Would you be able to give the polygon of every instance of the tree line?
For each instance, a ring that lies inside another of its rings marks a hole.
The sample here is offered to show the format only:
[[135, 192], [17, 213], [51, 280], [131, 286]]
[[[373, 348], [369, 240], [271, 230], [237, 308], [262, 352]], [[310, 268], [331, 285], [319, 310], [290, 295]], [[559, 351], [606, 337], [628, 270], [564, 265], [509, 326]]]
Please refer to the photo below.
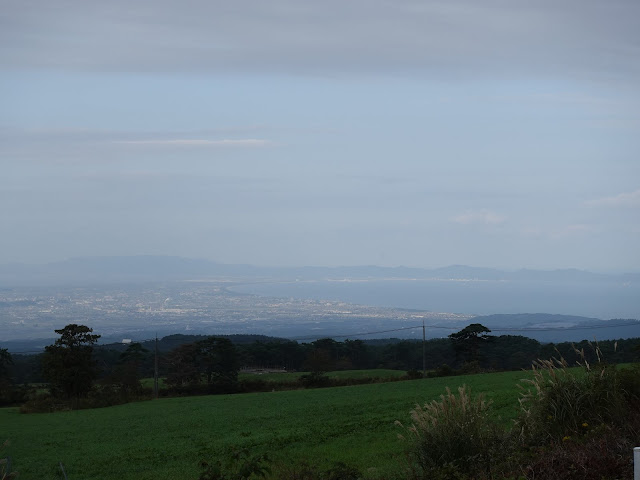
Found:
[[[509, 335], [493, 336], [488, 328], [480, 324], [472, 324], [446, 338], [421, 341], [392, 339], [380, 340], [347, 339], [341, 342], [327, 337], [307, 343], [269, 337], [236, 335], [220, 336], [170, 335], [156, 342], [98, 345], [99, 336], [86, 326], [71, 324], [56, 332], [60, 337], [40, 355], [12, 355], [5, 349], [0, 349], [0, 403], [5, 404], [21, 403], [27, 393], [26, 384], [48, 383], [51, 398], [63, 399], [75, 405], [90, 395], [96, 384], [102, 389], [96, 396], [102, 399], [115, 396], [122, 401], [128, 401], [142, 395], [150, 395], [139, 380], [157, 375], [163, 378], [166, 387], [178, 393], [216, 393], [238, 391], [238, 374], [242, 367], [272, 368], [309, 372], [308, 385], [318, 385], [324, 373], [339, 370], [384, 368], [409, 371], [414, 378], [421, 376], [424, 367], [428, 376], [437, 376], [529, 368], [535, 359], [563, 356], [569, 363], [576, 360], [576, 350], [584, 350], [587, 362], [595, 362], [593, 349], [585, 348], [588, 342], [551, 344], [543, 344], [527, 337]], [[599, 342], [600, 349], [608, 363], [634, 362], [638, 358], [639, 339]]]

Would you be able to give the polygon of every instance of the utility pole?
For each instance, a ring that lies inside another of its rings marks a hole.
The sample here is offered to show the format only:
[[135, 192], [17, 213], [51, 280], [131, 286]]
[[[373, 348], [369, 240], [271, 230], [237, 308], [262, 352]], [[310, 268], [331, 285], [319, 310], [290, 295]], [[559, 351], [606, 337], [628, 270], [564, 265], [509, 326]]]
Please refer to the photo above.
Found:
[[154, 374], [154, 396], [157, 400], [158, 396], [158, 338], [156, 333], [155, 343], [155, 347]]
[[423, 320], [423, 324], [422, 328], [423, 332], [422, 349], [423, 363], [423, 378], [426, 378], [426, 346], [425, 344], [426, 340], [425, 329], [424, 318]]

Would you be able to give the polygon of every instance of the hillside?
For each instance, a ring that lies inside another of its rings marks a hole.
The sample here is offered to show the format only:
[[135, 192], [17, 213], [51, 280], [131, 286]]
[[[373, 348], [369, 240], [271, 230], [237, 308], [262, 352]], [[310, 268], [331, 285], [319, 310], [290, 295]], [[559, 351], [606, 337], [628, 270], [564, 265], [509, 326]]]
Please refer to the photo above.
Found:
[[491, 329], [494, 334], [514, 334], [526, 336], [541, 342], [577, 342], [584, 339], [610, 340], [636, 337], [640, 335], [640, 321], [635, 319], [614, 319], [605, 321], [600, 319], [573, 315], [565, 315], [542, 313], [522, 313], [518, 314], [498, 314], [479, 316], [472, 318], [473, 323], [480, 323]]
[[305, 463], [318, 468], [327, 468], [339, 461], [357, 468], [369, 478], [390, 478], [403, 468], [403, 445], [397, 438], [399, 430], [394, 421], [409, 422], [409, 412], [416, 404], [432, 400], [444, 392], [446, 386], [454, 388], [465, 383], [478, 392], [485, 392], [494, 401], [495, 413], [506, 422], [516, 413], [516, 382], [526, 374], [519, 372], [420, 380], [349, 387], [252, 394], [163, 399], [100, 409], [57, 413], [24, 415], [12, 408], [0, 409], [0, 419], [4, 436], [12, 442], [6, 453], [13, 458], [13, 468], [25, 479], [57, 479], [58, 462], [62, 462], [69, 477], [87, 480], [160, 480], [197, 478], [199, 461], [225, 456], [234, 448], [249, 448], [253, 454], [266, 453], [276, 463], [291, 465]]

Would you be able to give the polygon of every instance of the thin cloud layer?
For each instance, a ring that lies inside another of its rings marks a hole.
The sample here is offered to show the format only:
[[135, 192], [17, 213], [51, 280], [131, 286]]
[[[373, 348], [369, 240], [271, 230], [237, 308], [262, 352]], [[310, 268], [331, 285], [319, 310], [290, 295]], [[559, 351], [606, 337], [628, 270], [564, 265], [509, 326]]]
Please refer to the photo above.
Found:
[[589, 201], [586, 205], [598, 207], [640, 207], [640, 189], [639, 189], [632, 192], [619, 194], [611, 197], [606, 197]]
[[462, 214], [456, 216], [451, 219], [452, 222], [464, 225], [471, 225], [475, 224], [486, 225], [498, 225], [503, 223], [506, 221], [506, 217], [495, 212], [483, 209], [478, 211], [468, 211]]
[[268, 140], [258, 139], [225, 139], [219, 140], [197, 139], [169, 139], [167, 140], [138, 140], [116, 141], [117, 144], [164, 147], [165, 146], [192, 147], [264, 147], [273, 146], [276, 144]]
[[478, 1], [404, 1], [370, 0], [307, 2], [292, 0], [191, 1], [178, 4], [171, 1], [137, 2], [135, 6], [121, 0], [106, 2], [92, 0], [59, 2], [10, 0], [3, 3], [3, 14], [0, 18], [0, 64], [6, 68], [46, 68], [99, 71], [152, 72], [196, 71], [231, 72], [319, 73], [326, 75], [361, 72], [426, 74], [445, 77], [487, 74], [569, 76], [592, 75], [609, 80], [638, 78], [640, 66], [631, 60], [640, 53], [640, 41], [637, 34], [637, 20], [640, 16], [640, 3], [623, 0], [600, 1], [586, 0], [524, 2]]
[[202, 0], [138, 2], [83, 0], [4, 0], [0, 13], [0, 222], [4, 227], [0, 242], [0, 261], [50, 261], [83, 254], [102, 255], [159, 252], [257, 264], [372, 264], [431, 266], [465, 263], [512, 267], [639, 268], [637, 214], [640, 191], [632, 179], [640, 178], [640, 32], [640, 2], [625, 0], [508, 1], [445, 0], [329, 0], [322, 2], [290, 0]]

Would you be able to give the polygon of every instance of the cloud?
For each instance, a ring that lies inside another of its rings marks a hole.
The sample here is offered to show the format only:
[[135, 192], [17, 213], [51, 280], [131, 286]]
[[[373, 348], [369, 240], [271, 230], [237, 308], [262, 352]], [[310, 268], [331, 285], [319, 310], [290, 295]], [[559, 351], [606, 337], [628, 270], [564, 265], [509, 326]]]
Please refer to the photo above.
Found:
[[527, 237], [537, 239], [558, 240], [581, 236], [592, 235], [601, 231], [599, 227], [593, 225], [581, 223], [582, 224], [571, 224], [556, 226], [538, 227], [540, 226], [526, 226], [521, 229], [520, 233], [523, 237]]
[[170, 173], [154, 171], [147, 171], [137, 170], [135, 171], [99, 172], [82, 173], [76, 174], [71, 177], [73, 181], [86, 182], [137, 182], [156, 181], [160, 180], [165, 181], [175, 181], [179, 175], [175, 173]]
[[476, 211], [469, 211], [451, 218], [451, 222], [466, 225], [480, 224], [481, 225], [498, 225], [503, 223], [506, 221], [506, 217], [494, 212], [484, 209]]
[[595, 227], [590, 225], [584, 224], [571, 224], [554, 231], [549, 234], [549, 237], [555, 239], [579, 236], [586, 234], [591, 234], [597, 231], [596, 230]]
[[272, 141], [260, 139], [225, 139], [219, 140], [197, 139], [168, 139], [160, 140], [156, 139], [154, 140], [138, 140], [116, 141], [113, 143], [129, 145], [154, 146], [161, 147], [166, 146], [189, 147], [267, 147], [276, 145]]
[[5, 162], [13, 163], [31, 158], [51, 160], [58, 157], [68, 162], [78, 158], [84, 161], [99, 156], [96, 152], [107, 155], [114, 150], [135, 150], [139, 148], [170, 148], [199, 150], [210, 148], [266, 148], [281, 145], [273, 140], [254, 138], [214, 138], [223, 136], [238, 137], [251, 134], [247, 131], [242, 131], [244, 127], [231, 127], [224, 129], [193, 131], [160, 131], [152, 132], [67, 128], [45, 128], [35, 129], [0, 127], [0, 163]]
[[420, 71], [432, 74], [464, 76], [470, 72], [500, 75], [509, 72], [520, 75], [535, 72], [577, 77], [589, 72], [608, 78], [632, 77], [637, 80], [640, 73], [636, 63], [630, 61], [638, 51], [637, 19], [640, 15], [640, 3], [626, 0], [580, 0], [524, 2], [461, 0], [454, 2], [442, 0], [390, 2], [386, 0], [328, 0], [321, 2], [301, 2], [297, 0], [239, 0], [232, 2], [209, 0], [136, 2], [136, 9], [123, 0], [69, 0], [61, 6], [49, 0], [7, 0], [0, 18], [0, 64], [7, 68], [49, 68], [94, 71], [174, 72], [178, 71], [307, 73], [364, 72]]
[[621, 193], [615, 196], [597, 199], [586, 202], [587, 206], [602, 207], [640, 207], [640, 189], [627, 193]]

